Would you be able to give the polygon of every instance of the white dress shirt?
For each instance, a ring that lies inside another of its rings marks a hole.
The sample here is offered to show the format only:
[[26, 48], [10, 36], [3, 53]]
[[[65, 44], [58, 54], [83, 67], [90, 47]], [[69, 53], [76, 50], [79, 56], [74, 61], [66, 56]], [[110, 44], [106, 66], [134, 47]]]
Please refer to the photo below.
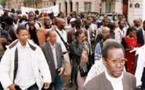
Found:
[[55, 69], [58, 69], [57, 62], [56, 54], [55, 43], [53, 46], [50, 42], [49, 44], [50, 44], [53, 56], [54, 59]]
[[26, 46], [22, 46], [19, 41], [17, 46], [18, 52], [18, 68], [16, 76], [15, 83], [17, 85], [23, 90], [27, 89], [28, 88], [34, 84], [36, 83], [36, 82], [32, 66], [32, 57], [30, 51], [31, 53], [31, 49], [28, 44], [27, 42]]
[[105, 69], [105, 67], [103, 63], [102, 58], [100, 60], [96, 60], [95, 63], [95, 65], [94, 63], [89, 71], [85, 81], [84, 86], [88, 83], [87, 82], [94, 78], [96, 76], [103, 72]]
[[105, 70], [105, 75], [107, 79], [108, 80], [109, 80], [113, 88], [113, 90], [123, 90], [122, 77], [123, 79], [123, 72], [120, 77], [116, 78], [111, 77], [108, 73], [106, 69]]
[[[67, 52], [67, 50], [63, 42], [58, 34], [56, 32], [57, 36], [57, 42], [61, 44], [62, 50], [62, 52]], [[66, 43], [67, 41], [67, 34], [65, 30], [61, 30], [61, 32], [57, 27], [56, 29]]]
[[119, 27], [117, 28], [116, 28], [114, 32], [115, 32], [115, 40], [119, 43], [123, 42], [122, 41], [122, 38], [126, 36], [126, 33], [127, 31], [124, 27], [122, 31]]

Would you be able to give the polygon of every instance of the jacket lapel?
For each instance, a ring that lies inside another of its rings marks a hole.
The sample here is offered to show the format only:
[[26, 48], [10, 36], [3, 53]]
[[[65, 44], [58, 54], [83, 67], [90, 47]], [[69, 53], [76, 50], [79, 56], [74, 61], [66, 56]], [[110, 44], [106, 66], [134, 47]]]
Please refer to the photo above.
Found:
[[[46, 44], [49, 44], [45, 46], [48, 46], [46, 48], [48, 52], [48, 54], [50, 58], [50, 59], [53, 63], [54, 65], [54, 60], [52, 51], [51, 47], [49, 43]], [[49, 64], [49, 61], [48, 62]]]
[[123, 74], [122, 82], [123, 88], [123, 90], [130, 90], [130, 88], [128, 86], [129, 82], [128, 84], [127, 78], [124, 72]]
[[102, 90], [113, 90], [113, 88], [110, 82], [111, 81], [108, 81], [105, 75], [105, 71], [103, 74], [103, 78], [102, 78], [104, 85], [104, 89]]
[[60, 53], [58, 52], [60, 52], [59, 49], [57, 42], [56, 44], [56, 48], [55, 46], [56, 52], [56, 54], [57, 64], [59, 59], [58, 57]]

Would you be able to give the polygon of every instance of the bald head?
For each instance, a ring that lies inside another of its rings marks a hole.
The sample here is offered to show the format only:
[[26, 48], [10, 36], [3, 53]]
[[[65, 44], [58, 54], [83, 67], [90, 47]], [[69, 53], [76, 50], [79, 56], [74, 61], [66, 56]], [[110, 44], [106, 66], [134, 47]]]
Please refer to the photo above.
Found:
[[56, 18], [57, 23], [64, 22], [65, 22], [65, 19], [61, 18]]
[[102, 32], [110, 32], [110, 28], [106, 27], [103, 27], [102, 30]]
[[65, 19], [61, 18], [56, 18], [56, 23], [57, 27], [59, 30], [63, 30], [65, 26], [66, 22], [65, 23]]

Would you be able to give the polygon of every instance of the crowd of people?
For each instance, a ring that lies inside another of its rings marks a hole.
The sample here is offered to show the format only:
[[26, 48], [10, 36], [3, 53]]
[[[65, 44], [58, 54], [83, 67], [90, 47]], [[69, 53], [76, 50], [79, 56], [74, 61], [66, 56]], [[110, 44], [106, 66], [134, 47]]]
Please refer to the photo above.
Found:
[[26, 15], [19, 15], [18, 13], [14, 12], [10, 14], [6, 11], [0, 18], [0, 81], [1, 85], [0, 90], [6, 90], [4, 89], [15, 90], [67, 90], [67, 86], [68, 87], [76, 86], [76, 90], [134, 90], [138, 89], [143, 90], [145, 89], [145, 63], [144, 59], [145, 45], [144, 47], [145, 39], [145, 22], [138, 18], [133, 21], [133, 25], [128, 24], [127, 19], [124, 15], [118, 15], [118, 20], [114, 21], [111, 20], [105, 15], [100, 26], [97, 21], [99, 16], [94, 14], [88, 13], [83, 13], [79, 14], [75, 12], [72, 12], [66, 15], [65, 13], [61, 12], [55, 17], [53, 13], [35, 12], [31, 11]]

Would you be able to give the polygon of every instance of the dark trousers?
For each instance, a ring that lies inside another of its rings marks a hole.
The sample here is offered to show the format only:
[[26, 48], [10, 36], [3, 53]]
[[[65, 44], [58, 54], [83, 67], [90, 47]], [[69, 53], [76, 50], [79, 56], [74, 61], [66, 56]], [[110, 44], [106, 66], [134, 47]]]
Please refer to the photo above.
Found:
[[[31, 86], [26, 90], [39, 90], [37, 84], [35, 83], [35, 84]], [[18, 90], [22, 90], [19, 86], [15, 86], [15, 89]]]
[[0, 83], [0, 90], [4, 90], [3, 89], [1, 82]]
[[44, 90], [62, 90], [62, 79], [60, 75], [59, 74], [58, 70], [55, 70], [56, 74], [55, 72], [55, 79], [53, 83], [51, 83], [49, 89], [41, 89]]

